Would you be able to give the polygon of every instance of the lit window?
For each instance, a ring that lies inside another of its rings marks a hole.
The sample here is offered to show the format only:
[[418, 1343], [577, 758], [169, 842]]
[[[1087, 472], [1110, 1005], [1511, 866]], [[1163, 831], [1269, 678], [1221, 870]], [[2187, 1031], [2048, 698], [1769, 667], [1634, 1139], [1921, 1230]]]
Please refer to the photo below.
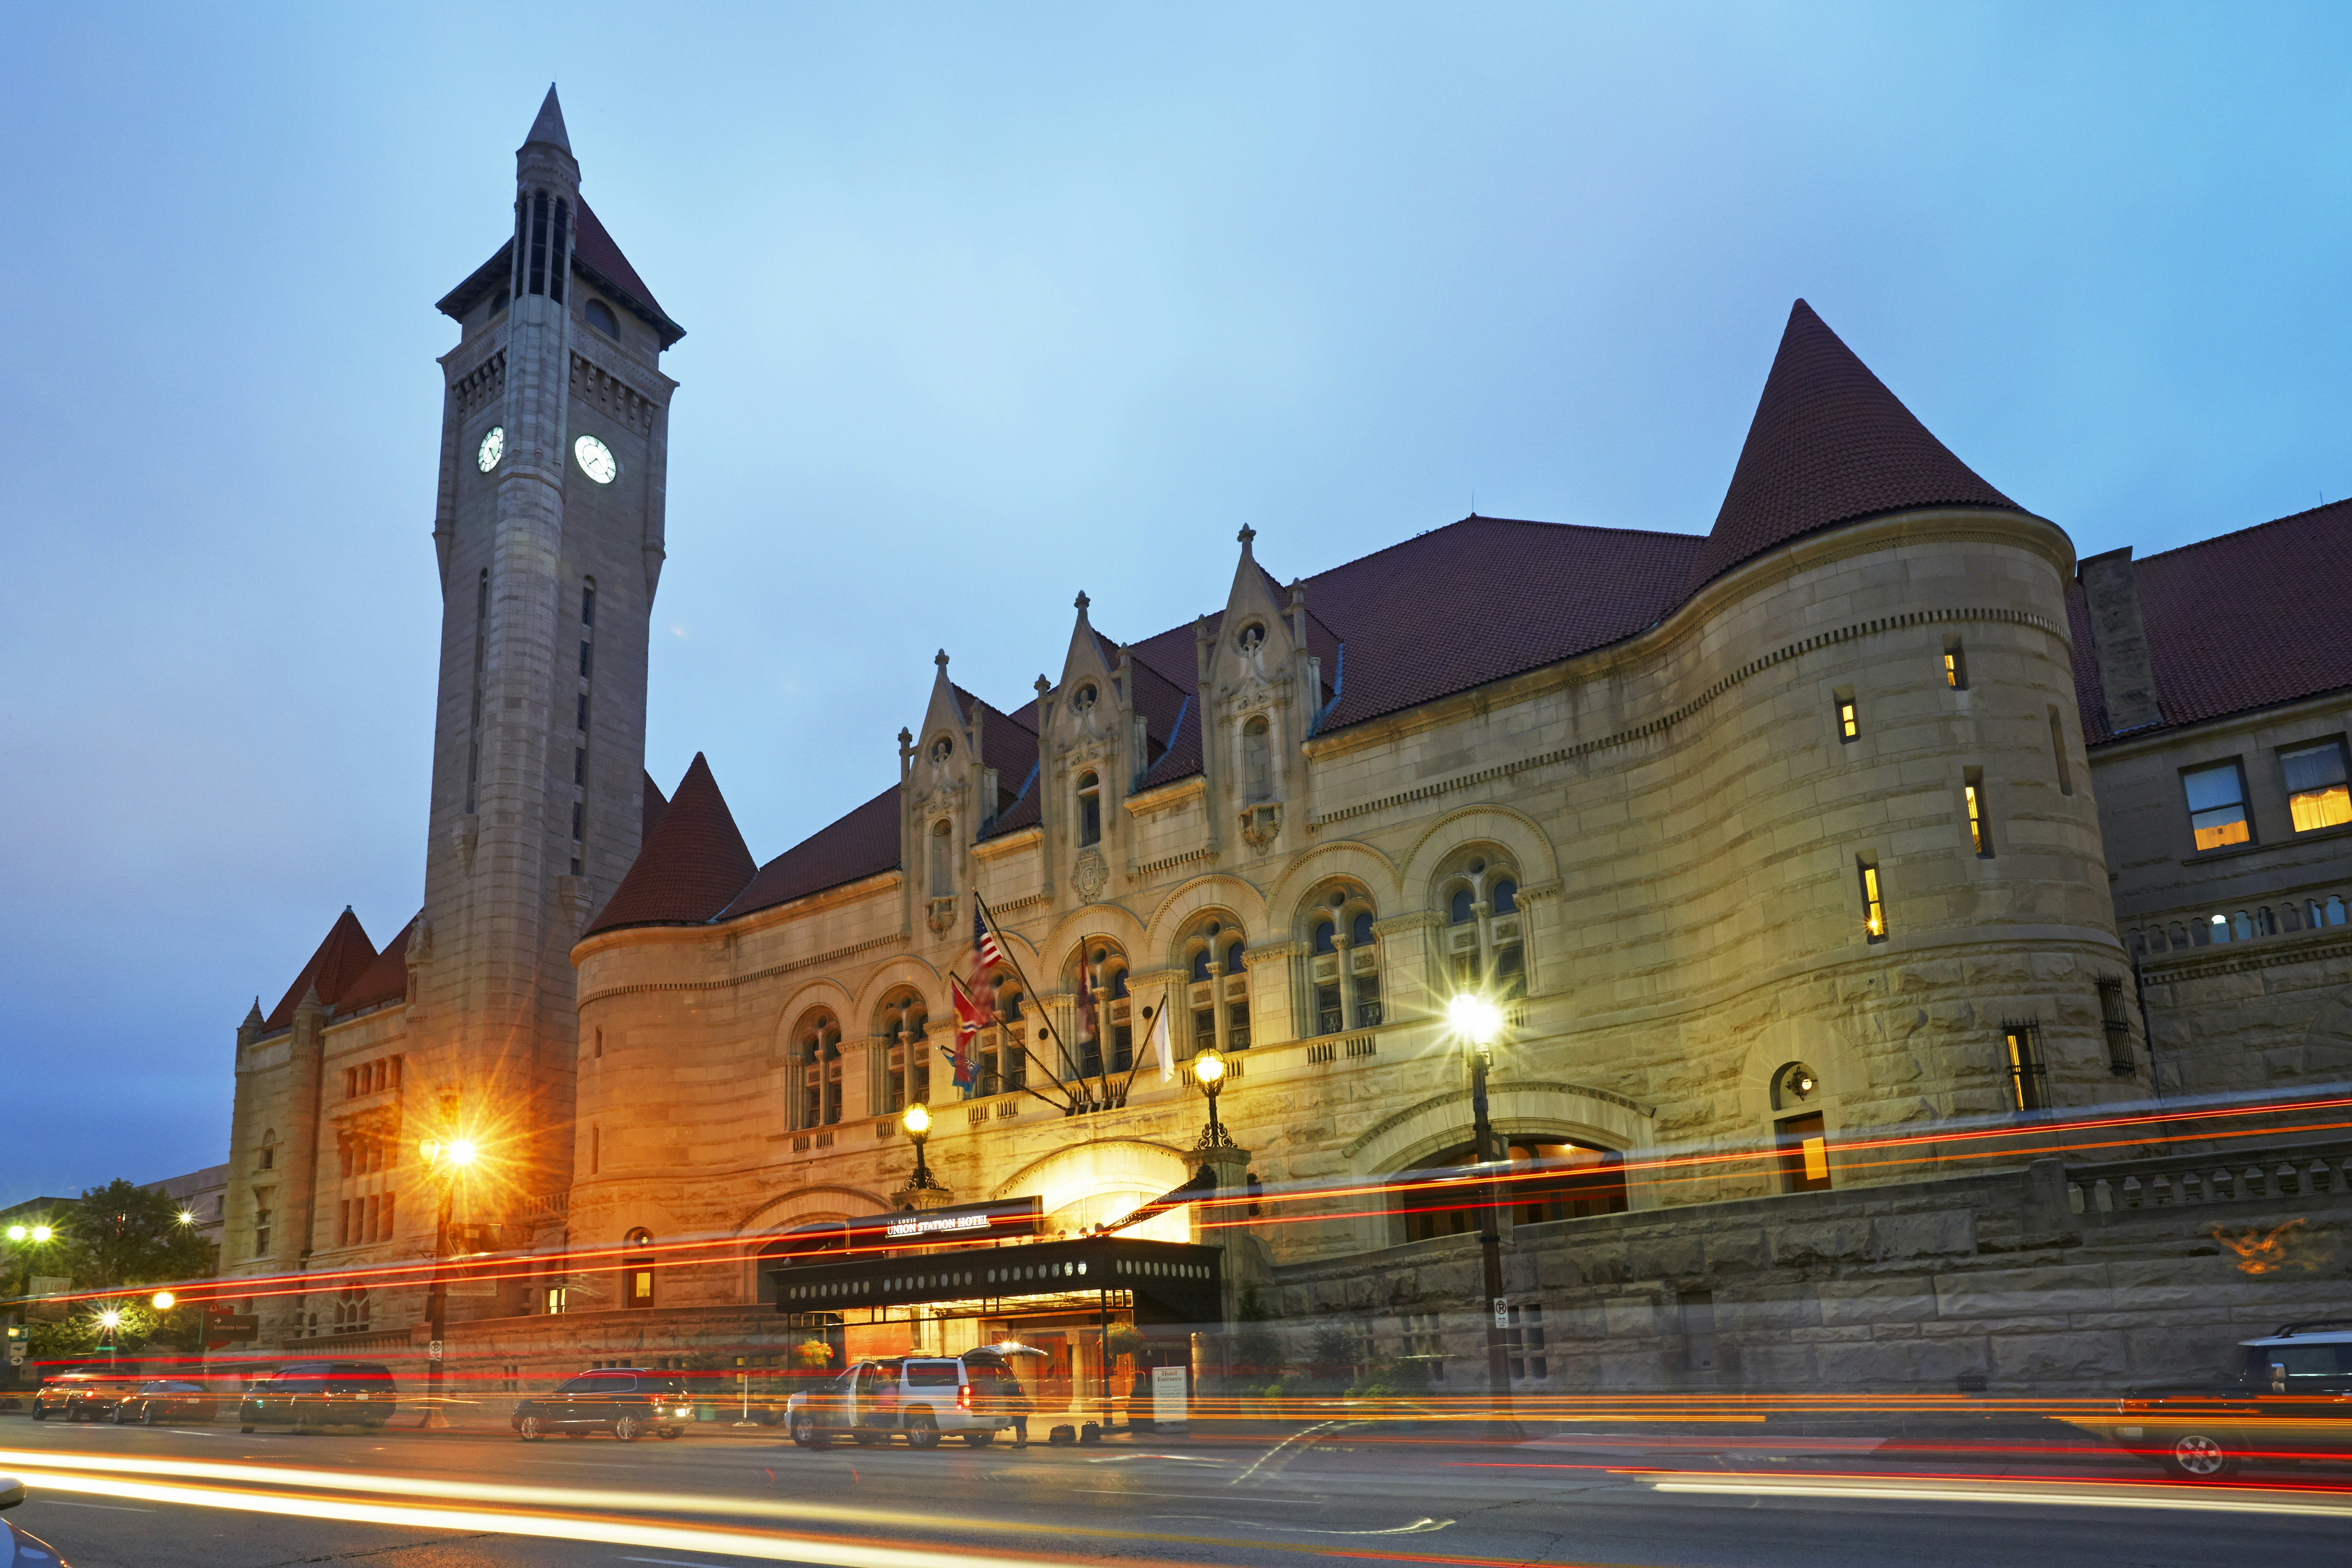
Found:
[[2341, 742], [2331, 741], [2282, 752], [2281, 759], [2294, 831], [2301, 832], [2352, 822], [2352, 792], [2347, 792], [2345, 754]]
[[2038, 1021], [2011, 1022], [2004, 1026], [2004, 1038], [2012, 1103], [2018, 1110], [2040, 1110], [2047, 1105], [2045, 1070], [2042, 1057], [2041, 1026]]
[[1837, 706], [1837, 716], [1841, 742], [1851, 742], [1858, 737], [1858, 721], [1855, 702], [1851, 700], [1841, 700]]
[[2184, 773], [2182, 779], [2197, 850], [2203, 851], [2250, 842], [2251, 831], [2244, 803], [2242, 777], [2236, 761]]
[[1864, 864], [1860, 867], [1861, 888], [1864, 910], [1864, 922], [1868, 940], [1874, 942], [1884, 941], [1888, 933], [1881, 893], [1877, 868], [1874, 865]]
[[1969, 829], [1973, 853], [1979, 858], [1990, 858], [1993, 853], [1990, 834], [1984, 789], [1974, 770], [1969, 770], [1971, 775], [1964, 784], [1964, 795]]
[[1966, 689], [1969, 684], [1964, 653], [1960, 640], [1957, 637], [1947, 638], [1943, 656], [1943, 672], [1948, 689]]

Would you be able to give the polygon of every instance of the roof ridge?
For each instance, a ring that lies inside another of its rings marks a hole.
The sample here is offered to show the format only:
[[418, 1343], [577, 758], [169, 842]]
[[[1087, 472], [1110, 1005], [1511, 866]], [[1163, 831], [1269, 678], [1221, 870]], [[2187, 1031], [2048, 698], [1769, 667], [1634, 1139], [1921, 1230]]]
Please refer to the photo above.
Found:
[[2135, 556], [2134, 565], [2143, 565], [2190, 551], [2221, 543], [2273, 527], [2305, 520], [2332, 509], [2352, 505], [2352, 496], [2330, 502], [2325, 502], [2314, 507], [2183, 543], [2146, 556]]

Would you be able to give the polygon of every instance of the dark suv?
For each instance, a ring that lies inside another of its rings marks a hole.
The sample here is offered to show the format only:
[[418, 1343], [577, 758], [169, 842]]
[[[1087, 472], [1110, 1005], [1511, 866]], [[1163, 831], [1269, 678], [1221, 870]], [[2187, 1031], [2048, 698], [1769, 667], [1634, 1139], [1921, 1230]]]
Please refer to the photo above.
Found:
[[666, 1440], [682, 1436], [685, 1424], [692, 1419], [692, 1405], [683, 1382], [674, 1373], [635, 1368], [612, 1368], [591, 1372], [568, 1380], [550, 1393], [520, 1401], [509, 1424], [524, 1441], [535, 1441], [556, 1433], [578, 1439], [603, 1430], [625, 1442], [651, 1433]]
[[381, 1363], [338, 1361], [291, 1362], [246, 1390], [238, 1407], [239, 1430], [249, 1433], [261, 1425], [286, 1425], [298, 1433], [334, 1426], [354, 1426], [372, 1431], [383, 1429], [396, 1413], [397, 1387], [388, 1368]]
[[2226, 1381], [2152, 1386], [2126, 1391], [2106, 1427], [2112, 1441], [2136, 1454], [2155, 1460], [2179, 1479], [2213, 1481], [2233, 1474], [2242, 1463], [2352, 1462], [2352, 1320], [2284, 1325], [2273, 1335], [2242, 1342], [2243, 1361], [2236, 1376]]

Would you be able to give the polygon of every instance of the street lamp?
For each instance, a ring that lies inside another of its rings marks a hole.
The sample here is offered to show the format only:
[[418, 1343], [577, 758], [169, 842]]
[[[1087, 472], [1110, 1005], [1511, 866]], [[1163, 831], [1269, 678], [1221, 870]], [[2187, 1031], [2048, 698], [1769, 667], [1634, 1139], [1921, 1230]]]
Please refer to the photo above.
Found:
[[419, 1426], [424, 1429], [446, 1429], [447, 1424], [442, 1406], [443, 1348], [446, 1325], [446, 1284], [444, 1274], [456, 1182], [478, 1156], [473, 1142], [460, 1139], [445, 1143], [428, 1140], [419, 1146], [429, 1174], [440, 1184], [440, 1198], [437, 1215], [433, 1269], [428, 1290], [429, 1335], [426, 1409]]
[[152, 1305], [159, 1312], [168, 1311], [174, 1306], [176, 1299], [173, 1293], [168, 1290], [161, 1290], [154, 1293], [152, 1299]]
[[1193, 1058], [1192, 1064], [1192, 1075], [1208, 1100], [1209, 1121], [1196, 1147], [1204, 1150], [1233, 1146], [1232, 1141], [1218, 1120], [1217, 1100], [1227, 1068], [1224, 1058], [1213, 1047], [1204, 1048]]
[[[1504, 1321], [1507, 1309], [1502, 1277], [1497, 1205], [1500, 1200], [1490, 1174], [1483, 1185], [1479, 1213], [1489, 1382], [1489, 1437], [1495, 1440], [1517, 1440], [1521, 1435], [1512, 1414]], [[1505, 1025], [1501, 1009], [1489, 998], [1474, 991], [1455, 994], [1448, 1007], [1449, 1022], [1467, 1048], [1472, 1077], [1474, 1128], [1476, 1163], [1489, 1170], [1493, 1142], [1487, 1089], [1494, 1043]]]
[[929, 1172], [926, 1162], [925, 1146], [932, 1121], [927, 1104], [917, 1100], [908, 1106], [900, 1117], [902, 1129], [912, 1142], [915, 1150], [915, 1169], [908, 1185], [910, 1191], [940, 1190], [940, 1184]]

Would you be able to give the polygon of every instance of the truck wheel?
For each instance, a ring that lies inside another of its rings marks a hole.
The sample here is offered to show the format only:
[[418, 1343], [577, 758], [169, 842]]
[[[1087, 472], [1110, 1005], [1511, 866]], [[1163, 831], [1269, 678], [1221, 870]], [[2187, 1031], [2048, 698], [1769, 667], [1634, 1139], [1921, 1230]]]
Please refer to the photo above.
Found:
[[541, 1441], [545, 1435], [541, 1418], [534, 1415], [523, 1417], [518, 1425], [518, 1432], [520, 1440], [528, 1442]]
[[919, 1410], [911, 1413], [904, 1419], [908, 1444], [911, 1448], [929, 1449], [938, 1447], [941, 1436], [930, 1412]]
[[2240, 1461], [2220, 1440], [2207, 1433], [2191, 1432], [2179, 1435], [2164, 1453], [2164, 1466], [2175, 1478], [2197, 1482], [2222, 1479], [2237, 1472]]
[[967, 1446], [975, 1449], [988, 1447], [992, 1441], [996, 1434], [992, 1430], [982, 1430], [964, 1433], [961, 1438]]
[[643, 1425], [636, 1417], [625, 1415], [618, 1418], [613, 1423], [612, 1431], [616, 1439], [625, 1442], [634, 1441], [642, 1435]]

